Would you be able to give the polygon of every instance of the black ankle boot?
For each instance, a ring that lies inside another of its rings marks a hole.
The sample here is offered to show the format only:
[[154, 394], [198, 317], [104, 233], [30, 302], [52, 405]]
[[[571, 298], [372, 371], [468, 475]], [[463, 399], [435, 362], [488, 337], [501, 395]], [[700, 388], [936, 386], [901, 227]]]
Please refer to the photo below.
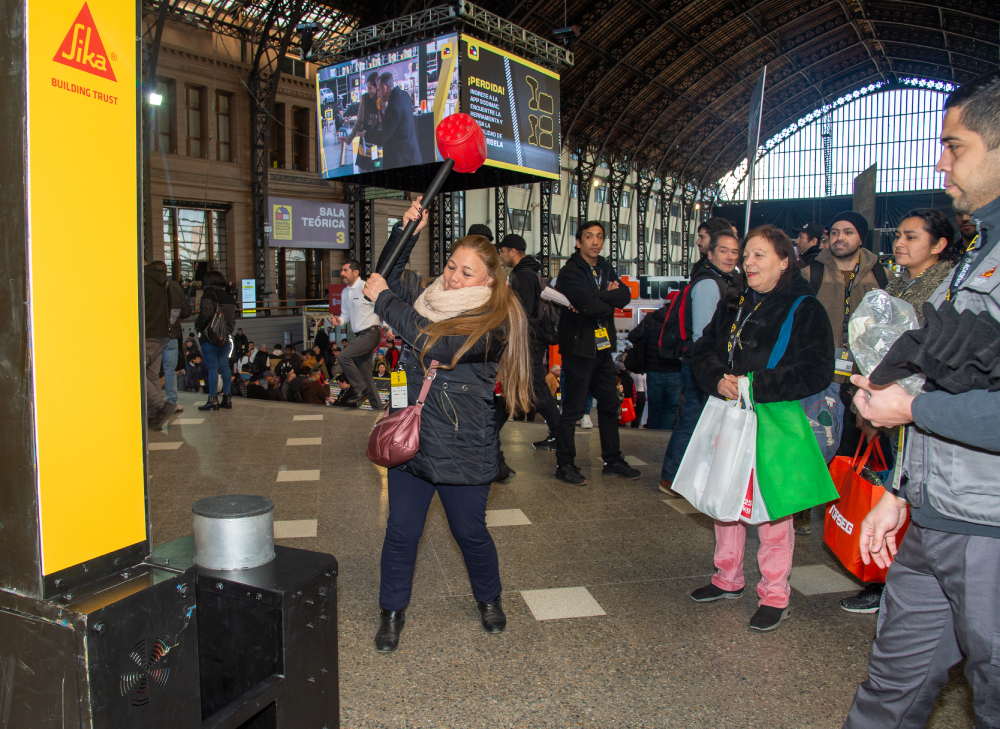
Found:
[[381, 613], [381, 625], [375, 637], [375, 646], [377, 651], [385, 653], [392, 652], [398, 647], [400, 634], [405, 624], [405, 610], [394, 611], [382, 608]]
[[219, 402], [217, 396], [209, 396], [206, 404], [198, 408], [198, 410], [203, 411], [219, 411]]
[[500, 633], [504, 631], [506, 627], [507, 621], [502, 605], [501, 597], [497, 596], [494, 600], [487, 602], [477, 601], [477, 606], [481, 615], [481, 622], [484, 629], [490, 633]]
[[232, 409], [232, 400], [231, 395], [223, 394], [221, 402], [219, 407], [226, 409]]

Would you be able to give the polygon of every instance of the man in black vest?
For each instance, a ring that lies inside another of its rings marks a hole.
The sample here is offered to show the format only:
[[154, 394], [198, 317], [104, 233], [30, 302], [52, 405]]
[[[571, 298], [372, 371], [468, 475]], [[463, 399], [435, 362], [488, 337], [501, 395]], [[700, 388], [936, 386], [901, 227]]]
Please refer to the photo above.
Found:
[[604, 243], [604, 227], [599, 221], [586, 221], [578, 227], [576, 234], [579, 247], [559, 272], [556, 289], [568, 298], [571, 306], [561, 312], [559, 327], [559, 344], [565, 381], [562, 412], [559, 422], [556, 445], [557, 469], [555, 478], [574, 485], [583, 485], [588, 482], [575, 464], [575, 422], [583, 416], [588, 389], [597, 401], [601, 446], [604, 465], [602, 473], [632, 479], [638, 479], [642, 473], [625, 462], [621, 454], [618, 425], [618, 401], [613, 356], [616, 346], [613, 310], [627, 306], [631, 298], [630, 290], [621, 284], [617, 273], [600, 253]]

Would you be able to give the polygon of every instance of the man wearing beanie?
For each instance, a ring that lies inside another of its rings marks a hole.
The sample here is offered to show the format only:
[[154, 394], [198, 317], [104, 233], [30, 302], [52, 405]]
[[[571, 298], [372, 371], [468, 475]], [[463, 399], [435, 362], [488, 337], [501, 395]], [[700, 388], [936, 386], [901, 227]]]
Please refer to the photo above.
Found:
[[[540, 262], [532, 256], [526, 255], [526, 243], [520, 235], [512, 234], [504, 237], [498, 245], [499, 255], [504, 264], [512, 269], [509, 278], [511, 290], [517, 295], [530, 322], [538, 320], [542, 283]], [[545, 381], [546, 371], [543, 360], [547, 345], [539, 341], [533, 326], [531, 342], [534, 397], [535, 408], [541, 413], [549, 428], [547, 438], [532, 444], [536, 450], [555, 450], [556, 430], [560, 415], [559, 409]]]
[[836, 349], [836, 369], [833, 383], [840, 386], [841, 400], [844, 406], [844, 420], [839, 455], [852, 455], [862, 436], [861, 430], [857, 426], [850, 405], [854, 390], [850, 384], [848, 370], [854, 361], [848, 350], [847, 328], [850, 316], [859, 305], [867, 292], [886, 287], [888, 280], [887, 273], [878, 260], [877, 255], [862, 246], [869, 232], [868, 221], [858, 213], [847, 211], [835, 216], [828, 226], [830, 241], [829, 248], [821, 250], [812, 264], [802, 270], [802, 274], [811, 282], [813, 289], [829, 315], [834, 335], [833, 345]]

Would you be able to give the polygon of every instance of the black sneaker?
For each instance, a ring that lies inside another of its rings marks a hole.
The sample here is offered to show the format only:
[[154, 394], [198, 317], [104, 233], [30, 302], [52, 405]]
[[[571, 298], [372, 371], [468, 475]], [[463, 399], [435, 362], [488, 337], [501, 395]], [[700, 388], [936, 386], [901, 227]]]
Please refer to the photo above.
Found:
[[865, 614], [877, 613], [879, 610], [881, 598], [885, 586], [884, 583], [874, 583], [867, 586], [856, 595], [851, 597], [842, 599], [840, 602], [842, 609], [850, 613]]
[[602, 471], [603, 474], [620, 476], [626, 479], [633, 480], [640, 478], [642, 474], [639, 470], [632, 467], [622, 458], [614, 462], [604, 464]]
[[543, 440], [532, 443], [534, 449], [544, 451], [552, 451], [556, 450], [556, 436], [550, 436]]
[[587, 484], [588, 480], [583, 476], [579, 468], [572, 463], [557, 467], [555, 474], [556, 478], [571, 485], [581, 486]]
[[780, 627], [781, 621], [789, 618], [790, 612], [790, 608], [780, 608], [768, 606], [760, 606], [751, 619], [750, 624], [750, 629], [759, 632], [770, 632]]
[[516, 471], [508, 466], [504, 458], [503, 452], [501, 450], [499, 458], [499, 474], [497, 478], [497, 482], [504, 482], [516, 475]]
[[722, 599], [738, 599], [742, 597], [744, 592], [744, 588], [734, 591], [727, 591], [718, 587], [711, 583], [690, 593], [691, 599], [697, 602], [710, 602]]

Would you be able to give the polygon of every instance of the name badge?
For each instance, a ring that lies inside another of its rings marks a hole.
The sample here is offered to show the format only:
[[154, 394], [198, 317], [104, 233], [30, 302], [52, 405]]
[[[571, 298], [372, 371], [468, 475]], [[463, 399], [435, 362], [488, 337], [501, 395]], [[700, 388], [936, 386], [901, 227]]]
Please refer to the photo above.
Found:
[[853, 373], [854, 359], [848, 348], [837, 348], [835, 352], [835, 374], [840, 375], [849, 376]]
[[407, 407], [407, 384], [405, 371], [395, 371], [391, 373], [391, 405], [393, 409], [401, 409]]
[[610, 349], [611, 345], [607, 330], [605, 327], [599, 327], [595, 329], [595, 343], [598, 351]]

